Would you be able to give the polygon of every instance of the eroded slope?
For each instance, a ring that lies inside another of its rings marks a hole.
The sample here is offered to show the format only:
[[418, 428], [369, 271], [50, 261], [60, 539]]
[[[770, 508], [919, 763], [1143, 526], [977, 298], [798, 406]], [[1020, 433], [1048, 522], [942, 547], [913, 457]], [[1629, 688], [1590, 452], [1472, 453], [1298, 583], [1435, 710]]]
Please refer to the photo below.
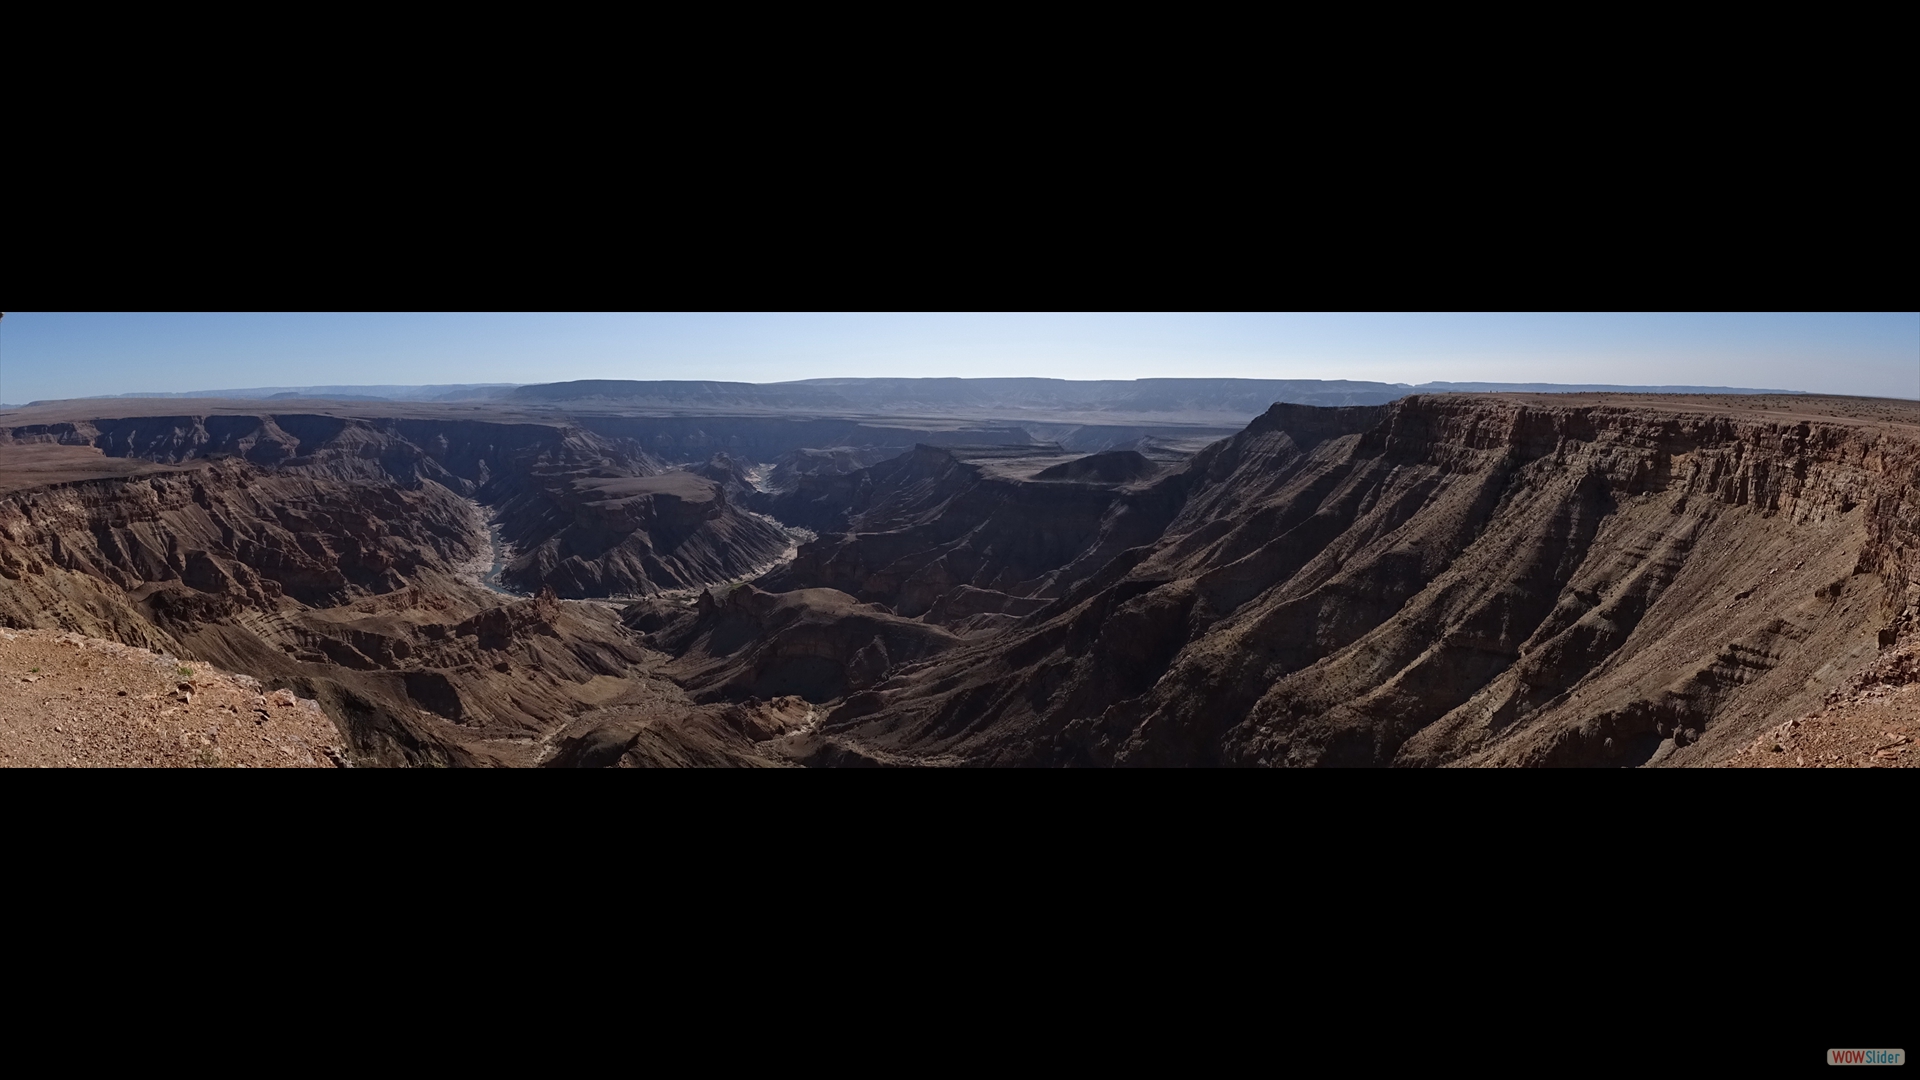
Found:
[[[14, 626], [59, 628], [211, 662], [322, 701], [362, 760], [387, 763], [536, 764], [553, 756], [563, 726], [600, 709], [672, 718], [694, 707], [669, 680], [649, 673], [654, 661], [610, 606], [562, 604], [557, 588], [573, 594], [644, 593], [739, 577], [778, 557], [790, 543], [784, 528], [729, 503], [717, 483], [662, 466], [640, 451], [561, 424], [515, 424], [278, 414], [262, 416], [143, 416], [34, 425], [6, 430], [0, 452], [42, 464], [0, 499], [0, 620]], [[543, 596], [515, 600], [479, 586], [479, 572], [492, 558], [482, 504], [518, 550], [506, 580]]]
[[1724, 756], [1770, 723], [1803, 713], [1879, 647], [1911, 629], [1920, 592], [1914, 488], [1920, 449], [1912, 428], [1832, 417], [1781, 417], [1628, 405], [1550, 405], [1493, 398], [1439, 397], [1340, 411], [1277, 406], [1238, 437], [1199, 454], [1182, 474], [1189, 494], [1164, 534], [1116, 558], [1003, 639], [966, 645], [907, 677], [852, 697], [820, 727], [823, 748], [990, 763], [1184, 765], [1694, 764]]

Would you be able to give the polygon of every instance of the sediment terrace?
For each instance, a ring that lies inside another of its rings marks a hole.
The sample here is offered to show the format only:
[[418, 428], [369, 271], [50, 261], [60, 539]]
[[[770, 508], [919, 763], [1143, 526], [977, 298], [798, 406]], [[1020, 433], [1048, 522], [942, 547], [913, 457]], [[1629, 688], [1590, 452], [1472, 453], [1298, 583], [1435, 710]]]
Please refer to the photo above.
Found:
[[[128, 406], [128, 416], [60, 415], [51, 406], [0, 416], [0, 623], [83, 633], [216, 665], [320, 702], [361, 764], [779, 764], [1412, 766], [1717, 764], [1828, 701], [1883, 653], [1913, 640], [1920, 608], [1920, 406], [1862, 399], [1443, 394], [1344, 408], [1280, 405], [1212, 445], [1095, 433], [1076, 450], [1009, 425], [758, 417], [629, 417], [446, 406], [384, 416], [334, 404]], [[471, 568], [492, 550], [477, 504], [510, 547], [505, 596], [479, 586]], [[794, 552], [792, 527], [818, 534]]]

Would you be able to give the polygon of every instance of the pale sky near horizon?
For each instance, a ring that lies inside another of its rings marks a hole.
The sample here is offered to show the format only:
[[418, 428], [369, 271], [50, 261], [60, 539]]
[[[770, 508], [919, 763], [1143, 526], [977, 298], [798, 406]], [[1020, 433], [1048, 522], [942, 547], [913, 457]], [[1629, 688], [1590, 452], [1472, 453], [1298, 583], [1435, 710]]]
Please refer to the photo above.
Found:
[[705, 379], [770, 382], [822, 377], [1039, 376], [1072, 379], [1179, 377], [1350, 379], [1403, 383], [1480, 381], [1735, 386], [1920, 399], [1920, 313], [1814, 314], [590, 314], [11, 313], [0, 319], [0, 402], [112, 394], [284, 386], [550, 382], [575, 379]]

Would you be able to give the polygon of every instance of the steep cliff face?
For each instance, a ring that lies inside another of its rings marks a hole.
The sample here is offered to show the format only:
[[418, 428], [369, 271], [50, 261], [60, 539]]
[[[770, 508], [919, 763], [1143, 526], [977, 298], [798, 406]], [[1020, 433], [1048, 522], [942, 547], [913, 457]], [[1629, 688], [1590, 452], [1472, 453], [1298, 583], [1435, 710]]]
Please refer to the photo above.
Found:
[[164, 614], [170, 598], [191, 594], [229, 613], [237, 609], [271, 610], [283, 595], [311, 605], [332, 605], [359, 595], [403, 588], [419, 570], [448, 573], [453, 564], [472, 557], [486, 538], [476, 534], [469, 505], [438, 484], [408, 490], [389, 485], [354, 484], [297, 474], [267, 473], [242, 461], [204, 461], [199, 468], [132, 478], [85, 481], [15, 493], [0, 500], [0, 571], [17, 592], [28, 578], [55, 568], [88, 577]]
[[1914, 428], [1836, 418], [1777, 418], [1671, 406], [1559, 405], [1450, 395], [1340, 411], [1276, 406], [1241, 435], [1201, 452], [1177, 478], [1187, 494], [1161, 534], [1113, 559], [1001, 640], [937, 660], [830, 716], [820, 731], [840, 749], [1017, 764], [1447, 765], [1451, 764], [1616, 765], [1697, 763], [1731, 751], [1769, 723], [1808, 710], [1833, 685], [1913, 625], [1920, 608], [1920, 441]]

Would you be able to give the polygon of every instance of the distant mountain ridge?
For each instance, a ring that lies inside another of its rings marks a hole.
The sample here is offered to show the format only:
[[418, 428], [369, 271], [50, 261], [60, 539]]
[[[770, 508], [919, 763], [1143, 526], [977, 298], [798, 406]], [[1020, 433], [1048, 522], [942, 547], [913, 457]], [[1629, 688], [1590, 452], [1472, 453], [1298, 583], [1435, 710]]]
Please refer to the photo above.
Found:
[[241, 400], [263, 400], [309, 398], [348, 400], [438, 401], [488, 399], [519, 385], [511, 383], [488, 383], [484, 384], [362, 385], [309, 386], [205, 390], [178, 392], [141, 392], [94, 396], [78, 400], [135, 398], [211, 398]]
[[1566, 385], [1539, 383], [1433, 383], [1414, 385], [1351, 380], [1275, 380], [1220, 378], [1163, 378], [1132, 380], [1070, 380], [1043, 378], [845, 378], [762, 384], [714, 381], [587, 380], [523, 385], [503, 393], [501, 401], [536, 405], [711, 410], [814, 410], [912, 413], [953, 411], [1014, 417], [1031, 411], [1113, 414], [1160, 414], [1245, 422], [1277, 402], [1332, 407], [1384, 404], [1417, 393], [1474, 392], [1581, 392], [1770, 394], [1790, 391], [1739, 388]]
[[1046, 378], [826, 378], [767, 383], [702, 380], [588, 380], [527, 384], [347, 385], [229, 389], [96, 395], [96, 399], [169, 398], [388, 400], [413, 402], [492, 401], [530, 405], [706, 411], [804, 411], [914, 414], [952, 411], [1017, 415], [1029, 412], [1171, 414], [1245, 422], [1277, 402], [1331, 407], [1384, 404], [1412, 394], [1462, 392], [1729, 394], [1800, 394], [1804, 391], [1731, 387], [1479, 382], [1431, 382], [1417, 385], [1351, 380], [1207, 378], [1158, 378], [1131, 380], [1073, 380]]
[[1220, 379], [1072, 380], [1041, 378], [848, 378], [761, 384], [736, 382], [591, 380], [521, 386], [504, 394], [504, 400], [532, 405], [599, 401], [626, 406], [677, 408], [737, 408], [908, 411], [936, 410], [1076, 410], [1134, 412], [1198, 412], [1258, 415], [1276, 400], [1332, 405], [1385, 403], [1412, 391], [1389, 384], [1351, 381]]

